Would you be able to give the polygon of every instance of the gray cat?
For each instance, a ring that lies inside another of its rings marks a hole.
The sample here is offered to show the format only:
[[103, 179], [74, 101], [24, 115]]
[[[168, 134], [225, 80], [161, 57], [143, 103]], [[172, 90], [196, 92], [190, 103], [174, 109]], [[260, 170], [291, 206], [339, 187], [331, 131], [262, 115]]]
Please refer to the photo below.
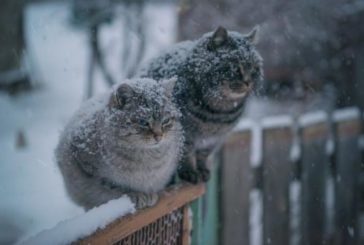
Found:
[[158, 198], [157, 192], [163, 189], [170, 180], [176, 169], [183, 143], [183, 131], [178, 119], [180, 115], [171, 100], [175, 80], [164, 81], [162, 86], [152, 79], [137, 79], [116, 86], [110, 93], [87, 101], [80, 109], [65, 128], [56, 151], [56, 156], [59, 167], [64, 178], [66, 188], [72, 200], [87, 209], [100, 205], [108, 201], [119, 197], [124, 194], [128, 195], [138, 208], [154, 205]]
[[155, 59], [138, 74], [142, 77], [150, 77], [158, 80], [177, 76], [178, 80], [173, 95], [174, 99], [182, 114], [181, 122], [185, 132], [186, 139], [184, 152], [178, 172], [182, 179], [195, 183], [209, 180], [209, 168], [206, 163], [212, 152], [217, 149], [227, 135], [238, 121], [242, 114], [247, 96], [258, 88], [263, 78], [262, 59], [254, 46], [256, 39], [258, 28], [254, 28], [249, 34], [245, 35], [235, 32], [230, 32], [220, 26], [214, 33], [208, 33], [195, 41], [188, 41], [178, 44], [170, 50]]

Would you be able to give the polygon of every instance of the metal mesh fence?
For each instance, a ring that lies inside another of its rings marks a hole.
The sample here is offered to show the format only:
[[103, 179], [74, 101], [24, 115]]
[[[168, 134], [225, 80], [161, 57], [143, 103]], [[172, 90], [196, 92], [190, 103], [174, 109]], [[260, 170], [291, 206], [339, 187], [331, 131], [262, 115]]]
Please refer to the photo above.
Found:
[[113, 244], [116, 245], [178, 245], [182, 244], [183, 226], [183, 208], [179, 208], [164, 216], [158, 219], [154, 222], [148, 225], [128, 236], [119, 241]]

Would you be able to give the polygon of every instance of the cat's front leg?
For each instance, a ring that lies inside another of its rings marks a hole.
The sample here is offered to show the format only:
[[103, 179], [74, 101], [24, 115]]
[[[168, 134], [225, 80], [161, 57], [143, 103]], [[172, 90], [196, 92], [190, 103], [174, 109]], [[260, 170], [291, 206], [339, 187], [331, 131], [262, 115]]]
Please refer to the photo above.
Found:
[[207, 182], [210, 177], [210, 171], [207, 165], [207, 162], [209, 157], [213, 151], [213, 147], [209, 148], [194, 150], [186, 151], [181, 161], [178, 171], [179, 177], [182, 179], [195, 184], [202, 182]]
[[196, 158], [197, 170], [201, 179], [203, 182], [207, 182], [210, 178], [210, 168], [208, 165], [210, 164], [208, 164], [213, 151], [214, 151], [214, 147], [210, 147], [212, 148], [208, 148], [200, 149], [196, 150]]
[[202, 181], [200, 177], [199, 173], [197, 170], [196, 157], [194, 149], [190, 149], [186, 148], [184, 153], [180, 161], [178, 168], [178, 176], [183, 180], [196, 184]]
[[135, 208], [138, 209], [142, 209], [148, 207], [154, 206], [157, 202], [159, 198], [159, 197], [157, 193], [153, 193], [135, 192], [131, 192], [133, 193], [129, 193], [128, 196], [135, 205]]

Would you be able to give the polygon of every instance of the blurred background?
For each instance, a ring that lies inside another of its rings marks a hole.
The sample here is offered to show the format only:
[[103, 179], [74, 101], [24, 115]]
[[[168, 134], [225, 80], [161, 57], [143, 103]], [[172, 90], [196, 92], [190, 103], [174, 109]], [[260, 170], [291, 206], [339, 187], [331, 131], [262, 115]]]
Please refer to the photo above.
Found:
[[131, 76], [142, 61], [156, 54], [176, 41], [177, 11], [176, 2], [156, 1], [151, 2], [143, 1], [38, 1], [8, 0], [0, 3], [0, 168], [0, 244], [12, 244], [18, 240], [53, 226], [60, 221], [84, 212], [69, 200], [64, 190], [62, 178], [54, 160], [54, 149], [57, 144], [59, 135], [66, 122], [84, 100], [97, 93], [102, 93], [114, 83]]
[[64, 191], [62, 179], [54, 162], [53, 151], [57, 143], [59, 134], [67, 121], [83, 100], [102, 92], [123, 79], [133, 77], [141, 65], [175, 42], [199, 38], [203, 33], [212, 31], [220, 26], [247, 34], [257, 23], [261, 27], [260, 38], [257, 47], [264, 60], [265, 79], [257, 97], [253, 97], [248, 101], [245, 117], [256, 120], [269, 115], [291, 115], [295, 117], [307, 112], [321, 110], [330, 112], [337, 108], [352, 106], [364, 108], [364, 20], [364, 2], [360, 0], [323, 0], [319, 1], [279, 0], [267, 1], [253, 0], [101, 0], [2, 0], [0, 4], [0, 208], [0, 244], [10, 244], [84, 211], [71, 203]]

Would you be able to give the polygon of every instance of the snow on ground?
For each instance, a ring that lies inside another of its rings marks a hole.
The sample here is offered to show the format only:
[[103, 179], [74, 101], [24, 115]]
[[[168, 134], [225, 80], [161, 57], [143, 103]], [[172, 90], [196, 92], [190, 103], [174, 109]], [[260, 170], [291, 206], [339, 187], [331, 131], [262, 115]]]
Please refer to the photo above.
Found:
[[104, 228], [114, 220], [127, 214], [135, 211], [134, 205], [126, 195], [116, 200], [112, 200], [107, 203], [95, 208], [91, 209], [87, 213], [79, 215], [76, 217], [58, 223], [54, 228], [45, 230], [25, 241], [21, 242], [22, 245], [50, 245], [48, 244], [58, 245], [69, 244], [74, 241], [92, 234], [99, 228]]
[[[63, 3], [29, 5], [26, 11], [26, 38], [28, 49], [28, 66], [32, 69], [33, 75], [39, 85], [39, 89], [13, 97], [4, 94], [0, 94], [0, 192], [1, 199], [0, 204], [0, 244], [12, 243], [20, 237], [28, 236], [55, 225], [60, 221], [82, 214], [83, 210], [73, 204], [67, 196], [63, 184], [63, 180], [55, 163], [53, 152], [58, 140], [59, 134], [70, 116], [79, 106], [84, 95], [84, 86], [87, 74], [87, 66], [88, 50], [86, 42], [87, 38], [86, 34], [81, 30], [74, 29], [70, 26], [68, 17], [69, 11], [67, 4]], [[147, 50], [149, 56], [153, 55], [165, 45], [172, 42], [175, 36], [172, 30], [176, 23], [173, 4], [162, 6], [148, 6], [147, 11], [148, 23], [153, 34]], [[110, 45], [110, 35], [121, 32], [116, 23], [105, 30], [105, 39], [104, 46]], [[26, 147], [22, 149], [16, 149], [16, 136], [20, 130], [25, 134]], [[97, 87], [98, 92], [104, 91], [103, 83], [99, 81]]]

